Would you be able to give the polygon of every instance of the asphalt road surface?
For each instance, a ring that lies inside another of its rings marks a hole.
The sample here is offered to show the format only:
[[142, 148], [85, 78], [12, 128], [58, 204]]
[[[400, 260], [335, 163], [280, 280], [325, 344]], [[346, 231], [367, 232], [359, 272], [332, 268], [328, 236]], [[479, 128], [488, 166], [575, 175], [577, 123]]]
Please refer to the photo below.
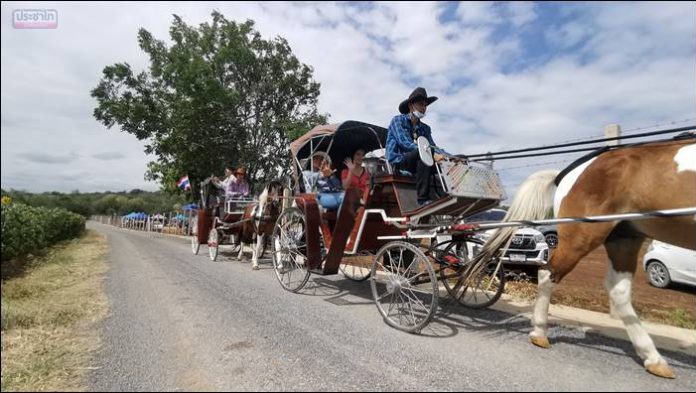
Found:
[[248, 263], [235, 262], [231, 254], [222, 253], [216, 262], [209, 261], [205, 245], [198, 256], [192, 255], [188, 241], [178, 238], [150, 238], [142, 233], [127, 232], [92, 222], [89, 226], [107, 235], [111, 249], [108, 258], [109, 267], [104, 286], [110, 301], [110, 314], [100, 327], [102, 347], [93, 362], [89, 389], [119, 391], [284, 390], [321, 391], [367, 390], [390, 391], [601, 391], [696, 391], [696, 354], [661, 351], [677, 375], [677, 380], [666, 380], [647, 374], [629, 342], [611, 339], [557, 326], [550, 329], [551, 350], [543, 350], [528, 343], [529, 322], [521, 317], [488, 310], [474, 311], [457, 306], [444, 306], [420, 336], [404, 333], [385, 325], [373, 302], [368, 282], [355, 283], [339, 275], [326, 277], [314, 276], [300, 295], [287, 292], [280, 287], [269, 264], [261, 264], [261, 270], [253, 271]]

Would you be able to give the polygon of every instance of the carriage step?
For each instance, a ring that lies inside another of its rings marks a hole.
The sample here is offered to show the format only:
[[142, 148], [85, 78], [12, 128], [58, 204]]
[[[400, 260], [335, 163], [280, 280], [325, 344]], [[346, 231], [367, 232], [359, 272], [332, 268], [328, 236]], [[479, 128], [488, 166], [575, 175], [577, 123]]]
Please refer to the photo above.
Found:
[[309, 269], [309, 272], [313, 274], [322, 275], [324, 275], [324, 270], [321, 268], [317, 268], [319, 269]]

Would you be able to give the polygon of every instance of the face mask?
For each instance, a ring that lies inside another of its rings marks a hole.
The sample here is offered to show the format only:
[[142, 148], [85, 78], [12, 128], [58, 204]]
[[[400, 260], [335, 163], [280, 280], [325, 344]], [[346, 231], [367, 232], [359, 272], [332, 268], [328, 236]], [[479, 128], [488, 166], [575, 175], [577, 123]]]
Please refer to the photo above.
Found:
[[421, 113], [420, 111], [414, 111], [413, 114], [416, 118], [421, 119], [424, 117], [425, 117], [425, 113]]

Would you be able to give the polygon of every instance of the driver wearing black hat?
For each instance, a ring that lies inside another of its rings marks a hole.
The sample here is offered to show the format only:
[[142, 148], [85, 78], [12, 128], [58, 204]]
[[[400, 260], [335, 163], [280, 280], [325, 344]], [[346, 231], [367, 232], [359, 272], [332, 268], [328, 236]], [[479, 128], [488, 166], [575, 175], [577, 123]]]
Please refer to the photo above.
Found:
[[400, 103], [399, 108], [400, 115], [394, 116], [389, 126], [386, 147], [386, 157], [390, 164], [398, 170], [403, 170], [416, 174], [418, 199], [419, 206], [430, 203], [430, 178], [433, 168], [425, 164], [420, 158], [416, 139], [421, 136], [425, 137], [433, 148], [433, 158], [435, 162], [441, 161], [444, 157], [445, 152], [437, 147], [432, 138], [430, 127], [421, 121], [425, 114], [428, 106], [438, 99], [437, 97], [428, 97], [425, 88], [417, 87], [408, 98]]

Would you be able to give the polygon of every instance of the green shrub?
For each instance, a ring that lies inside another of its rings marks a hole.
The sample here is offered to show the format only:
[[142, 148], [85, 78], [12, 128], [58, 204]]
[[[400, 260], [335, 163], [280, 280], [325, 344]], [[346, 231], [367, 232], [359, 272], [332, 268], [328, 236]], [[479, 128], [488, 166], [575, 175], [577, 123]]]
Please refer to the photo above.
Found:
[[84, 217], [61, 208], [37, 208], [18, 203], [2, 204], [1, 218], [2, 236], [2, 251], [1, 260], [6, 261], [17, 257], [36, 253], [44, 248], [60, 241], [70, 239], [78, 236], [85, 230], [85, 221]]

